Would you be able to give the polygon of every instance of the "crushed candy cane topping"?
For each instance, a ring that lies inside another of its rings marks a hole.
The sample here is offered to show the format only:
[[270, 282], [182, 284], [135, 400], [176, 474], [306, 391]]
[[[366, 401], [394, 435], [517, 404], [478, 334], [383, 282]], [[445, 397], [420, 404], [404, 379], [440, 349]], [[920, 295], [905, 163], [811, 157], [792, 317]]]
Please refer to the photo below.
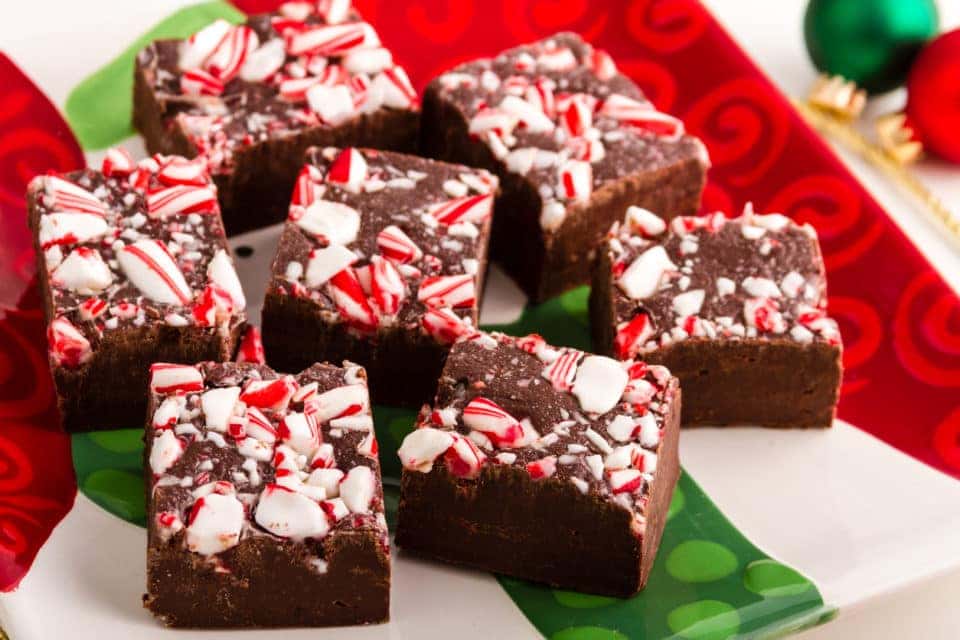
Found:
[[578, 491], [597, 494], [630, 510], [641, 531], [645, 521], [647, 497], [656, 478], [656, 465], [669, 419], [677, 429], [678, 383], [664, 367], [633, 361], [620, 361], [571, 349], [551, 347], [538, 335], [515, 338], [495, 333], [466, 337], [455, 344], [448, 358], [434, 406], [420, 412], [416, 429], [407, 436], [397, 453], [406, 472], [430, 473], [436, 466], [462, 480], [476, 479], [490, 465], [508, 465], [524, 471], [535, 481], [548, 478], [571, 483]]
[[165, 543], [173, 541], [202, 556], [213, 557], [257, 535], [302, 542], [362, 529], [373, 531], [385, 551], [388, 544], [376, 443], [364, 371], [348, 362], [342, 368], [320, 363], [295, 376], [277, 374], [265, 366], [252, 363], [209, 363], [195, 365], [156, 364], [151, 374], [152, 433], [148, 434], [148, 463], [152, 476], [150, 508], [156, 531]]
[[485, 143], [494, 157], [510, 172], [527, 177], [542, 197], [541, 227], [548, 232], [556, 231], [563, 224], [569, 208], [588, 202], [595, 191], [630, 174], [655, 170], [693, 159], [705, 166], [710, 163], [704, 146], [696, 138], [686, 135], [681, 120], [656, 110], [634, 83], [618, 72], [612, 58], [571, 33], [561, 33], [549, 38], [505, 51], [495, 58], [478, 60], [461, 65], [435, 79], [429, 88], [464, 113], [470, 137]]
[[230, 255], [218, 206], [216, 187], [201, 162], [160, 154], [135, 162], [124, 149], [112, 149], [106, 153], [101, 170], [87, 169], [60, 176], [37, 176], [29, 185], [28, 193], [35, 218], [35, 230], [45, 263], [54, 316], [48, 335], [51, 355], [59, 365], [73, 369], [92, 358], [93, 348], [108, 331], [159, 323], [177, 327], [213, 328], [226, 337], [245, 321], [246, 301]]
[[356, 118], [385, 110], [417, 111], [420, 101], [404, 69], [395, 63], [390, 51], [384, 48], [374, 28], [352, 9], [350, 1], [328, 2], [286, 2], [273, 13], [251, 16], [245, 24], [233, 25], [219, 19], [184, 40], [161, 40], [150, 45], [139, 53], [137, 64], [159, 101], [176, 106], [163, 115], [169, 124], [175, 123], [191, 141], [214, 173], [230, 173], [234, 167], [234, 155], [238, 149], [271, 139], [283, 138], [308, 128], [335, 127]]
[[815, 341], [840, 344], [838, 324], [827, 315], [826, 276], [815, 230], [809, 224], [798, 224], [779, 214], [758, 215], [749, 204], [739, 218], [728, 218], [720, 212], [698, 217], [679, 217], [667, 224], [650, 212], [631, 207], [622, 226], [613, 227], [606, 244], [614, 291], [614, 311], [616, 318], [615, 351], [620, 358], [630, 358], [685, 339], [784, 339], [804, 343]]
[[402, 327], [413, 332], [422, 332], [445, 344], [476, 330], [481, 273], [477, 269], [484, 259], [498, 179], [487, 171], [382, 151], [351, 148], [315, 148], [308, 151], [308, 162], [298, 176], [274, 271], [271, 292], [311, 299], [333, 322], [343, 322], [353, 334], [370, 335], [383, 328]]

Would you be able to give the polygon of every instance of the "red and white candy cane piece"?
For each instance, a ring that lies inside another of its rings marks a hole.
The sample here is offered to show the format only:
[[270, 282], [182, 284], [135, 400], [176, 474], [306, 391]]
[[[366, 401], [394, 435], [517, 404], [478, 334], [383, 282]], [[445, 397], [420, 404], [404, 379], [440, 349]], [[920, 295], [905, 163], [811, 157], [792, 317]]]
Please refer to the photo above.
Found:
[[270, 421], [257, 407], [248, 406], [246, 413], [247, 422], [245, 428], [246, 435], [264, 443], [273, 444], [279, 439], [279, 433]]
[[319, 0], [317, 3], [317, 10], [319, 14], [323, 16], [327, 24], [338, 24], [343, 22], [348, 18], [351, 8], [351, 0]]
[[680, 216], [671, 220], [670, 227], [673, 232], [679, 234], [686, 234], [700, 229], [704, 229], [711, 233], [715, 233], [721, 230], [727, 222], [727, 218], [723, 213], [718, 211], [711, 214], [707, 214], [700, 216]]
[[382, 93], [383, 104], [387, 107], [401, 109], [411, 107], [417, 103], [417, 94], [405, 70], [398, 65], [378, 73], [371, 84], [374, 88]]
[[456, 477], [463, 478], [474, 478], [478, 476], [487, 457], [471, 440], [455, 432], [450, 432], [454, 437], [454, 441], [444, 454], [446, 464], [450, 473]]
[[156, 175], [159, 181], [168, 186], [181, 185], [204, 186], [210, 183], [206, 162], [203, 158], [189, 159], [173, 156], [164, 161]]
[[348, 268], [342, 270], [332, 277], [329, 282], [329, 289], [335, 305], [340, 313], [350, 325], [363, 331], [374, 331], [379, 324], [375, 313], [369, 304], [357, 278], [352, 269]]
[[255, 49], [248, 51], [246, 58], [239, 72], [239, 77], [248, 82], [264, 82], [280, 70], [284, 63], [286, 58], [285, 44], [283, 38], [274, 38]]
[[530, 475], [532, 480], [538, 480], [551, 477], [556, 471], [557, 460], [555, 456], [547, 456], [538, 460], [529, 463], [525, 466], [526, 470]]
[[218, 212], [217, 196], [215, 191], [209, 186], [197, 186], [185, 184], [178, 184], [147, 194], [148, 215], [154, 218], [163, 217], [168, 215], [196, 213], [207, 214]]
[[341, 151], [331, 164], [326, 177], [327, 182], [342, 185], [345, 189], [355, 192], [359, 191], [367, 177], [367, 163], [362, 154], [358, 149], [351, 147]]
[[206, 70], [215, 78], [224, 83], [228, 82], [238, 74], [249, 53], [257, 48], [259, 44], [258, 36], [254, 30], [244, 25], [233, 26], [207, 60], [205, 66]]
[[394, 225], [389, 225], [378, 234], [377, 244], [383, 256], [396, 263], [405, 264], [419, 260], [423, 255], [422, 251], [409, 237], [403, 230]]
[[52, 212], [71, 212], [91, 214], [104, 216], [106, 212], [106, 205], [91, 192], [71, 182], [55, 176], [46, 176], [44, 180], [45, 194], [44, 202]]
[[291, 34], [288, 40], [287, 47], [288, 54], [295, 56], [306, 54], [320, 54], [328, 56], [340, 54], [362, 45], [373, 46], [370, 36], [371, 30], [365, 29], [365, 23], [355, 22], [353, 23], [316, 26]]
[[474, 276], [467, 274], [447, 276], [433, 276], [426, 278], [421, 282], [418, 292], [418, 300], [429, 307], [436, 308], [445, 307], [458, 308], [469, 307], [475, 304], [476, 298]]
[[92, 349], [89, 341], [78, 329], [65, 318], [61, 317], [55, 319], [48, 328], [47, 335], [50, 356], [58, 366], [73, 369], [89, 361], [92, 356]]
[[564, 349], [559, 356], [551, 363], [544, 368], [542, 375], [550, 381], [556, 390], [568, 392], [573, 388], [573, 383], [577, 370], [577, 365], [584, 353], [581, 351], [573, 349]]
[[431, 206], [427, 212], [442, 224], [451, 225], [458, 222], [471, 222], [477, 224], [484, 222], [492, 213], [494, 199], [492, 194], [481, 194], [457, 198]]
[[568, 71], [573, 69], [577, 66], [578, 62], [576, 57], [569, 47], [563, 47], [555, 46], [545, 50], [537, 56], [536, 62], [538, 67], [551, 71]]
[[311, 288], [316, 288], [325, 284], [336, 274], [352, 265], [357, 259], [356, 255], [349, 249], [339, 244], [333, 244], [326, 247], [310, 250], [305, 276], [305, 285]]
[[280, 422], [277, 430], [282, 441], [297, 452], [306, 455], [312, 455], [320, 444], [321, 438], [315, 418], [310, 414], [298, 412], [290, 412]]
[[195, 96], [218, 96], [222, 94], [224, 89], [224, 84], [220, 80], [209, 73], [201, 69], [188, 69], [183, 72], [180, 79], [181, 91], [184, 95]]
[[204, 385], [202, 372], [196, 366], [165, 363], [156, 363], [151, 366], [150, 388], [152, 392], [163, 395], [178, 392], [188, 392], [201, 391]]
[[192, 314], [198, 326], [209, 327], [227, 323], [237, 308], [235, 301], [228, 291], [214, 283], [210, 283], [203, 290], [192, 308]]
[[304, 78], [286, 78], [281, 81], [279, 85], [279, 93], [282, 99], [291, 102], [302, 102], [306, 100], [307, 91], [312, 87], [320, 84], [320, 79], [313, 76], [309, 76]]
[[397, 313], [401, 303], [407, 295], [406, 285], [402, 277], [392, 262], [380, 256], [375, 255], [370, 258], [371, 272], [371, 289], [373, 298], [382, 313], [386, 315], [393, 315]]
[[600, 108], [599, 113], [619, 120], [622, 124], [640, 129], [671, 139], [676, 139], [683, 135], [684, 129], [682, 121], [667, 114], [659, 112], [648, 102], [635, 100], [619, 94], [612, 94], [606, 98]]
[[397, 452], [402, 465], [406, 469], [427, 473], [431, 471], [434, 463], [438, 457], [446, 452], [454, 444], [455, 440], [453, 432], [441, 430], [430, 427], [419, 427], [406, 436]]
[[322, 175], [319, 169], [312, 165], [304, 165], [301, 170], [297, 178], [291, 200], [291, 204], [305, 207], [310, 205], [322, 196], [324, 192], [323, 187], [317, 183], [323, 179]]
[[614, 494], [625, 493], [633, 493], [637, 491], [642, 487], [643, 481], [642, 472], [636, 469], [621, 469], [607, 472], [607, 477], [611, 490]]
[[508, 447], [513, 446], [524, 438], [524, 430], [520, 422], [497, 404], [487, 398], [477, 397], [472, 400], [464, 407], [463, 414], [464, 424], [469, 428], [480, 432], [489, 438], [496, 447]]
[[152, 417], [152, 425], [155, 430], [172, 429], [178, 422], [181, 409], [181, 401], [178, 397], [172, 396], [162, 401]]
[[514, 115], [502, 109], [484, 108], [480, 110], [471, 118], [468, 131], [471, 136], [481, 136], [487, 133], [494, 133], [501, 138], [511, 134], [518, 121]]
[[91, 297], [83, 301], [79, 306], [79, 311], [81, 319], [89, 321], [98, 317], [107, 309], [107, 302], [101, 298]]
[[596, 76], [601, 80], [607, 81], [613, 78], [617, 73], [617, 67], [612, 57], [605, 50], [599, 49], [592, 49], [588, 54], [586, 58], [586, 62]]
[[192, 508], [186, 529], [186, 546], [190, 551], [203, 555], [213, 555], [231, 548], [237, 544], [246, 518], [243, 504], [233, 495], [224, 495], [220, 493], [211, 493], [197, 499]]
[[54, 212], [41, 216], [39, 223], [39, 229], [38, 238], [42, 249], [45, 250], [55, 246], [81, 243], [98, 238], [106, 234], [109, 226], [104, 216], [100, 214], [73, 212]]
[[102, 162], [101, 170], [104, 175], [111, 177], [123, 177], [128, 175], [134, 170], [136, 166], [130, 154], [124, 149], [120, 147], [115, 147], [108, 150]]
[[180, 53], [178, 64], [181, 69], [196, 69], [201, 68], [231, 30], [233, 25], [222, 19], [217, 20], [193, 34], [185, 41]]
[[185, 305], [191, 302], [192, 292], [174, 259], [163, 244], [154, 239], [143, 239], [124, 247], [117, 255], [121, 268], [134, 286], [146, 297], [156, 302], [174, 305]]
[[446, 307], [441, 309], [430, 309], [422, 316], [421, 323], [427, 333], [440, 342], [446, 344], [454, 343], [458, 338], [468, 335], [474, 331], [473, 327], [462, 318]]
[[635, 233], [647, 238], [657, 237], [666, 230], [667, 225], [663, 218], [648, 210], [637, 206], [630, 206], [627, 210], [625, 218], [625, 223], [628, 229], [631, 233]]
[[285, 410], [292, 396], [298, 387], [297, 383], [292, 376], [287, 375], [268, 381], [249, 381], [240, 395], [240, 400], [249, 406], [262, 409]]
[[771, 298], [749, 298], [744, 301], [744, 314], [747, 326], [756, 328], [759, 332], [782, 334], [787, 330], [787, 324], [780, 310], [777, 301]]
[[148, 462], [154, 475], [157, 476], [164, 474], [182, 455], [184, 450], [184, 443], [175, 435], [174, 431], [170, 429], [166, 429], [155, 435], [151, 444], [151, 450]]
[[527, 101], [541, 109], [549, 118], [553, 119], [556, 115], [556, 103], [553, 89], [554, 85], [553, 81], [542, 77], [537, 79], [535, 83], [526, 90], [525, 97]]
[[583, 94], [576, 94], [571, 97], [566, 108], [561, 117], [561, 122], [568, 135], [572, 137], [576, 137], [583, 136], [586, 131], [592, 126], [592, 111], [590, 106], [585, 99], [582, 98]]
[[591, 164], [585, 161], [577, 160], [568, 160], [560, 168], [559, 192], [565, 199], [577, 201], [584, 201], [590, 198], [592, 191], [593, 176]]
[[369, 414], [369, 393], [365, 384], [347, 384], [327, 391], [317, 395], [307, 401], [312, 406], [311, 410], [319, 422], [325, 422], [334, 418], [364, 414]]
[[104, 261], [99, 251], [86, 247], [77, 247], [50, 273], [50, 282], [56, 287], [84, 294], [93, 294], [101, 291], [110, 285], [113, 281], [113, 274], [109, 267]]
[[230, 297], [234, 307], [242, 310], [246, 305], [246, 301], [239, 278], [234, 267], [233, 262], [226, 250], [218, 249], [213, 256], [207, 268], [207, 276], [211, 282], [223, 289]]
[[636, 315], [628, 322], [618, 325], [615, 343], [617, 357], [621, 359], [632, 357], [649, 340], [653, 333], [652, 321], [647, 313], [641, 312]]

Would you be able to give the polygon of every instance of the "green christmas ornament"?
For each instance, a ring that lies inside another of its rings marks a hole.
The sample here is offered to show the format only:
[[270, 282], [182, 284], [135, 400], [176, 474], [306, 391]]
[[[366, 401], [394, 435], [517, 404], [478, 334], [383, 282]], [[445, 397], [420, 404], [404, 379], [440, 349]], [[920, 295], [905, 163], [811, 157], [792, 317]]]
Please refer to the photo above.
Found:
[[852, 80], [872, 94], [888, 91], [903, 84], [913, 60], [925, 42], [938, 32], [938, 14], [934, 0], [811, 0], [807, 8], [804, 21], [804, 31], [806, 46], [815, 66], [822, 72]]

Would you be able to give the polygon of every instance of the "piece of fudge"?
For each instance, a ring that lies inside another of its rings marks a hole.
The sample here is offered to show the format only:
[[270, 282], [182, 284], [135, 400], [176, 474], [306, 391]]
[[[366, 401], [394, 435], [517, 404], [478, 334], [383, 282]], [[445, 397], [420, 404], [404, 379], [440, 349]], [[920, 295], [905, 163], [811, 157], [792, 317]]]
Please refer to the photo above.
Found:
[[418, 407], [433, 397], [445, 355], [454, 339], [476, 328], [484, 278], [491, 212], [498, 179], [485, 171], [394, 153], [355, 148], [310, 150], [296, 187], [287, 222], [280, 239], [262, 313], [264, 342], [269, 364], [279, 369], [296, 370], [316, 361], [352, 360], [366, 366], [375, 403]]
[[494, 58], [464, 63], [432, 81], [424, 94], [421, 146], [427, 156], [486, 168], [500, 175], [502, 191], [496, 205], [491, 253], [535, 302], [588, 282], [595, 247], [628, 205], [638, 204], [670, 216], [696, 213], [709, 160], [700, 140], [685, 134], [682, 122], [653, 108], [633, 82], [618, 72], [609, 55], [593, 48], [573, 33], [561, 33], [545, 40], [511, 49]]
[[150, 384], [150, 410], [146, 425], [145, 475], [148, 526], [146, 607], [167, 625], [179, 627], [324, 626], [384, 622], [389, 616], [390, 557], [379, 466], [365, 374], [361, 366], [316, 364], [295, 376], [277, 373], [263, 365], [207, 362], [196, 365], [154, 364]]
[[220, 19], [185, 40], [162, 40], [152, 43], [138, 55], [135, 68], [134, 124], [144, 137], [149, 151], [205, 157], [219, 188], [226, 227], [230, 235], [281, 222], [305, 150], [312, 145], [365, 146], [406, 151], [415, 149], [419, 117], [418, 98], [403, 68], [395, 64], [390, 51], [382, 46], [376, 31], [345, 2], [286, 2], [274, 13], [252, 16], [244, 25], [232, 26]]
[[230, 360], [245, 320], [245, 300], [225, 237], [215, 190], [202, 162], [176, 157], [155, 156], [136, 163], [120, 148], [107, 153], [101, 171], [88, 169], [61, 175], [38, 176], [30, 183], [27, 194], [29, 223], [34, 234], [38, 275], [48, 327], [49, 359], [64, 427], [70, 431], [131, 427], [142, 423], [146, 408], [146, 389], [150, 364], [157, 361], [194, 362], [207, 359]]
[[560, 588], [625, 597], [645, 587], [656, 554], [679, 470], [678, 445], [681, 388], [666, 368], [637, 361], [624, 362], [575, 350], [550, 348], [538, 335], [514, 338], [498, 334], [478, 334], [456, 343], [447, 360], [433, 407], [423, 408], [417, 423], [398, 451], [403, 467], [396, 542], [403, 549], [440, 560], [545, 583]]
[[667, 366], [680, 380], [684, 393], [683, 425], [755, 424], [773, 427], [826, 427], [832, 424], [841, 378], [841, 343], [837, 323], [827, 316], [826, 274], [815, 230], [809, 225], [798, 225], [781, 214], [755, 215], [749, 205], [741, 217], [729, 220], [721, 212], [702, 217], [680, 217], [668, 223], [643, 208], [629, 208], [624, 226], [612, 230], [597, 260], [589, 302], [595, 350], [622, 358], [637, 357]]

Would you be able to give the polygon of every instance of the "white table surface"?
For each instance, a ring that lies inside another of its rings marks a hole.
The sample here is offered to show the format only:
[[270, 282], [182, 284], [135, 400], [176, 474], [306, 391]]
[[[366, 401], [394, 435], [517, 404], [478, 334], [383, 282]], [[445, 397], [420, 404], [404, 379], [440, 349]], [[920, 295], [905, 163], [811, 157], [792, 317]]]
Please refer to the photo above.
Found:
[[[873, 598], [857, 606], [842, 609], [836, 620], [797, 636], [805, 640], [913, 638], [953, 640], [960, 638], [960, 612], [955, 605], [960, 599], [960, 574], [952, 572], [896, 593]], [[805, 95], [816, 74], [803, 44], [802, 23], [806, 0], [777, 0], [769, 3], [750, 0], [703, 0], [706, 4], [775, 83], [788, 95], [800, 97]], [[960, 241], [949, 238], [938, 224], [928, 220], [915, 203], [883, 179], [879, 172], [851, 154], [841, 151], [841, 156], [861, 181], [930, 258], [954, 289], [960, 291], [960, 268], [956, 268], [960, 253]], [[926, 158], [915, 170], [922, 181], [954, 211], [960, 214], [960, 167]], [[960, 0], [938, 0], [942, 29], [960, 28]], [[899, 91], [872, 101], [867, 110], [867, 117], [901, 108], [906, 97]]]

